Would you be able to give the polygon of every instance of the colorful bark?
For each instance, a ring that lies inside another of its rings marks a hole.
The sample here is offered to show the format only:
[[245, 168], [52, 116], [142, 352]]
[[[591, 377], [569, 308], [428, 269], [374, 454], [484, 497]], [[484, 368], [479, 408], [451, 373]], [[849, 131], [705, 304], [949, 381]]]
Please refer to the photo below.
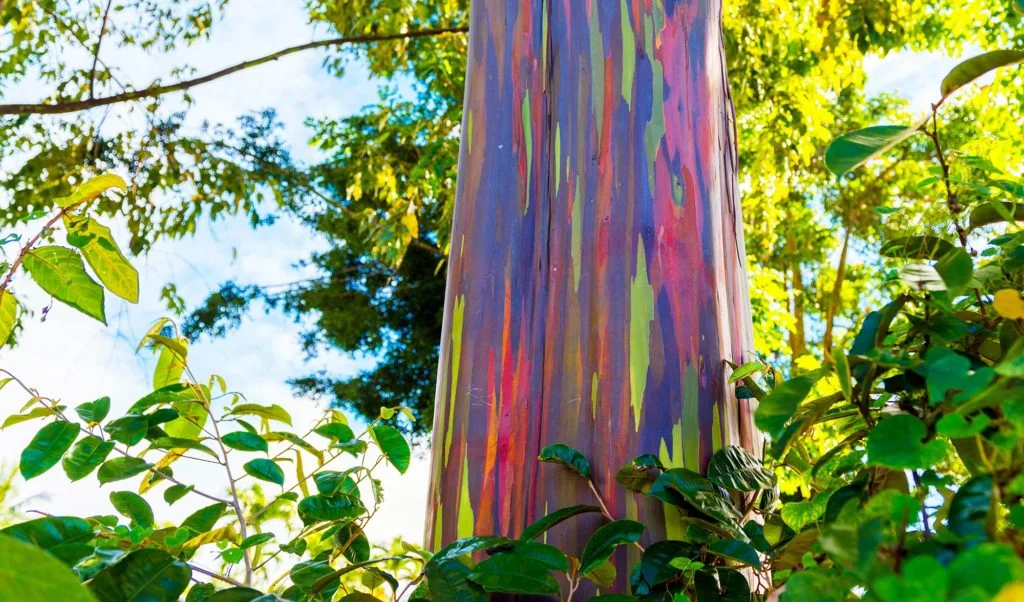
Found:
[[[657, 452], [667, 464], [702, 469], [713, 449], [727, 442], [751, 446], [755, 438], [746, 402], [736, 400], [725, 382], [724, 360], [745, 361], [751, 335], [741, 224], [736, 188], [735, 139], [720, 28], [720, 0], [473, 0], [464, 126], [438, 382], [428, 542], [437, 546], [473, 532], [515, 535], [548, 510], [591, 500], [587, 488], [562, 469], [535, 461], [541, 447], [558, 441], [579, 448], [593, 461], [595, 481], [614, 515], [644, 520], [648, 538], [664, 536], [675, 527], [659, 505], [615, 486], [614, 473], [640, 453]], [[552, 530], [547, 541], [577, 554], [597, 522], [584, 518]]]

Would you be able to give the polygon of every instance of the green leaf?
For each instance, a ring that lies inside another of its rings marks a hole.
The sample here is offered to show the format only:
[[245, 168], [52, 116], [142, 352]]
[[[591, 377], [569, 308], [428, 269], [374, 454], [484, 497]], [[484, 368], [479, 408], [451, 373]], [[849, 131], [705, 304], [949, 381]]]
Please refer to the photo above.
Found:
[[409, 466], [411, 458], [411, 451], [407, 442], [400, 432], [388, 425], [375, 425], [369, 431], [371, 436], [387, 459], [403, 475]]
[[347, 425], [339, 422], [333, 422], [316, 427], [314, 432], [330, 439], [338, 441], [350, 441], [355, 439], [355, 435], [351, 428]]
[[[738, 571], [726, 568], [717, 568], [718, 581], [711, 574], [704, 572], [695, 572], [695, 588], [698, 602], [748, 602], [752, 599], [747, 578]], [[827, 599], [812, 598], [819, 602]], [[800, 598], [800, 600], [810, 600], [811, 598]]]
[[45, 246], [33, 249], [24, 256], [23, 265], [32, 278], [44, 291], [60, 301], [106, 324], [105, 316], [103, 288], [86, 273], [81, 256], [74, 250], [58, 246]]
[[257, 434], [246, 431], [237, 431], [225, 434], [222, 438], [222, 443], [231, 448], [241, 451], [268, 452], [268, 444], [266, 440]]
[[[27, 413], [12, 415], [7, 418], [0, 427], [0, 430], [5, 429], [10, 426], [16, 425], [25, 422], [41, 418], [55, 417], [57, 415], [54, 410], [48, 406], [38, 406]], [[57, 406], [62, 410], [64, 406]]]
[[146, 416], [130, 414], [112, 421], [106, 425], [105, 429], [112, 440], [131, 446], [140, 442], [145, 436], [149, 428], [149, 422]]
[[189, 485], [177, 484], [173, 484], [164, 491], [163, 496], [166, 503], [170, 505], [179, 500], [193, 490], [195, 486]]
[[776, 438], [796, 412], [800, 404], [807, 396], [813, 387], [824, 374], [820, 369], [793, 378], [778, 385], [760, 402], [755, 412], [755, 420], [757, 427]]
[[886, 257], [910, 259], [936, 259], [950, 252], [955, 248], [953, 244], [943, 238], [929, 235], [909, 236], [895, 238], [885, 242], [880, 249], [880, 254]]
[[256, 404], [240, 404], [235, 406], [230, 410], [229, 414], [238, 415], [246, 415], [255, 416], [267, 420], [275, 420], [291, 426], [292, 422], [291, 417], [285, 409], [276, 404], [268, 406], [264, 406]]
[[131, 303], [138, 303], [139, 285], [138, 273], [122, 253], [113, 239], [109, 228], [100, 224], [91, 218], [81, 218], [65, 216], [65, 223], [68, 228], [67, 240], [69, 244], [79, 249], [81, 253], [103, 285], [112, 293]]
[[152, 527], [154, 523], [154, 517], [153, 512], [149, 504], [140, 496], [134, 492], [126, 491], [110, 492], [109, 499], [117, 512], [133, 521], [143, 527]]
[[46, 425], [39, 430], [21, 454], [20, 461], [20, 470], [24, 478], [28, 480], [44, 473], [54, 466], [59, 461], [72, 445], [77, 437], [80, 429], [79, 425], [62, 421], [56, 421]]
[[835, 371], [841, 391], [845, 400], [852, 401], [853, 397], [851, 372], [848, 358], [843, 350], [836, 350], [833, 355], [835, 363]]
[[919, 126], [884, 125], [865, 128], [844, 134], [832, 141], [825, 153], [825, 165], [835, 176], [841, 176], [855, 169], [874, 157], [890, 149], [919, 131]]
[[5, 290], [0, 292], [0, 348], [9, 340], [17, 321], [18, 303], [15, 297], [11, 292]]
[[970, 255], [963, 249], [958, 247], [949, 251], [940, 258], [935, 267], [948, 289], [953, 292], [961, 290], [969, 284], [973, 275], [973, 261]]
[[329, 521], [351, 519], [362, 515], [365, 509], [359, 499], [354, 496], [342, 494], [328, 497], [321, 494], [316, 494], [302, 499], [297, 506], [297, 511], [304, 522], [312, 522], [324, 520]]
[[54, 201], [59, 207], [64, 208], [72, 207], [81, 203], [85, 203], [93, 200], [108, 190], [115, 188], [122, 191], [128, 190], [125, 181], [120, 177], [114, 174], [101, 174], [90, 179], [75, 188], [69, 196], [56, 198]]
[[[255, 602], [264, 597], [263, 593], [257, 590], [246, 587], [232, 587], [220, 591], [205, 599], [206, 602]], [[268, 600], [277, 600], [276, 596], [272, 598], [268, 598]]]
[[130, 552], [114, 564], [99, 572], [89, 583], [89, 587], [100, 602], [176, 602], [189, 584], [192, 571], [186, 563], [176, 559], [165, 551], [153, 548], [147, 548]]
[[706, 474], [708, 479], [712, 482], [728, 489], [745, 492], [773, 488], [776, 483], [775, 475], [764, 466], [760, 460], [741, 447], [733, 446], [725, 446], [713, 454], [709, 462]]
[[182, 528], [190, 529], [198, 534], [204, 533], [210, 531], [227, 509], [227, 503], [218, 502], [202, 508], [189, 515], [182, 523]]
[[649, 495], [671, 504], [679, 505], [679, 496], [683, 497], [683, 501], [706, 515], [718, 520], [727, 529], [741, 533], [736, 521], [740, 518], [739, 513], [727, 499], [720, 493], [712, 482], [696, 472], [683, 468], [676, 468], [663, 472], [652, 487]]
[[736, 368], [730, 375], [728, 381], [731, 384], [735, 383], [742, 379], [765, 370], [768, 367], [763, 363], [759, 361], [750, 361]]
[[575, 449], [562, 444], [553, 444], [545, 447], [541, 450], [538, 459], [543, 462], [554, 463], [559, 463], [564, 465], [584, 478], [589, 480], [591, 477], [591, 467], [590, 463], [582, 453]]
[[[949, 600], [987, 600], [994, 596], [1006, 585], [1013, 582], [1024, 581], [1024, 563], [1011, 547], [1004, 544], [984, 543], [958, 554], [949, 566], [948, 571], [950, 588]], [[960, 594], [975, 594], [980, 591], [981, 595], [965, 595], [960, 598]]]
[[110, 398], [105, 396], [91, 402], [83, 403], [75, 408], [76, 412], [82, 420], [91, 423], [101, 423], [107, 416], [110, 409]]
[[260, 533], [249, 536], [242, 541], [238, 546], [243, 549], [260, 545], [272, 541], [275, 537], [274, 533]]
[[216, 590], [214, 585], [210, 583], [195, 583], [188, 591], [185, 602], [203, 602], [209, 599], [214, 594]]
[[21, 602], [97, 602], [85, 587], [81, 585], [77, 576], [69, 568], [36, 547], [10, 537], [0, 536], [0, 558], [5, 559], [0, 565], [0, 589], [3, 599]]
[[580, 559], [580, 566], [579, 573], [584, 574], [589, 573], [610, 558], [615, 549], [620, 545], [639, 541], [644, 529], [643, 524], [630, 520], [616, 520], [604, 525], [595, 531], [586, 544]]
[[431, 602], [488, 602], [489, 599], [484, 589], [469, 580], [471, 569], [460, 561], [454, 559], [438, 560], [436, 557], [426, 564], [424, 571], [430, 595]]
[[971, 230], [985, 226], [1006, 221], [1010, 218], [1016, 221], [1024, 219], [1024, 204], [1004, 201], [990, 201], [976, 207], [971, 211], [969, 221], [969, 227]]
[[70, 454], [66, 455], [62, 461], [62, 466], [66, 474], [71, 481], [77, 481], [91, 474], [98, 466], [104, 462], [115, 445], [113, 441], [105, 441], [95, 435], [88, 435], [80, 440], [72, 449]]
[[358, 495], [358, 490], [356, 482], [350, 475], [353, 469], [343, 471], [321, 471], [314, 474], [313, 479], [319, 493], [329, 497], [339, 493], [350, 495]]
[[469, 575], [469, 579], [483, 587], [486, 591], [491, 592], [530, 595], [556, 595], [560, 593], [560, 587], [548, 568], [537, 565], [533, 559], [528, 556], [507, 552], [497, 554], [477, 564]]
[[980, 475], [970, 479], [961, 486], [954, 495], [949, 507], [947, 522], [950, 531], [956, 535], [969, 545], [978, 544], [988, 539], [989, 530], [994, 527], [993, 498], [993, 484], [991, 475]]
[[219, 457], [213, 450], [197, 441], [175, 437], [161, 437], [150, 441], [151, 448], [158, 449], [172, 450], [179, 449], [189, 449], [199, 451], [215, 458]]
[[900, 470], [931, 467], [941, 462], [945, 458], [946, 449], [942, 442], [935, 440], [924, 442], [927, 432], [925, 425], [916, 417], [906, 414], [901, 414], [882, 419], [868, 435], [867, 448], [869, 464]]
[[972, 82], [986, 73], [1000, 67], [1018, 63], [1024, 60], [1024, 51], [1010, 50], [995, 50], [973, 57], [962, 62], [951, 70], [941, 83], [941, 90], [943, 98], [947, 97], [958, 89]]
[[139, 474], [147, 471], [152, 465], [142, 459], [134, 457], [127, 456], [112, 459], [105, 462], [101, 465], [97, 473], [100, 483], [103, 484], [127, 479]]
[[31, 520], [13, 525], [0, 530], [0, 534], [30, 544], [49, 553], [71, 567], [84, 557], [92, 553], [92, 547], [87, 545], [94, 535], [92, 526], [85, 520], [75, 517], [50, 516]]
[[737, 561], [744, 564], [758, 568], [761, 568], [760, 558], [756, 550], [749, 544], [742, 541], [730, 539], [722, 539], [714, 542], [708, 547], [708, 551], [716, 555]]
[[271, 460], [262, 458], [249, 461], [243, 465], [243, 470], [252, 477], [279, 485], [283, 485], [285, 479], [283, 471], [277, 463]]
[[198, 398], [193, 390], [187, 384], [180, 383], [172, 383], [157, 389], [143, 397], [130, 407], [128, 411], [129, 414], [140, 414], [152, 407], [157, 405], [170, 404], [177, 402], [197, 402]]

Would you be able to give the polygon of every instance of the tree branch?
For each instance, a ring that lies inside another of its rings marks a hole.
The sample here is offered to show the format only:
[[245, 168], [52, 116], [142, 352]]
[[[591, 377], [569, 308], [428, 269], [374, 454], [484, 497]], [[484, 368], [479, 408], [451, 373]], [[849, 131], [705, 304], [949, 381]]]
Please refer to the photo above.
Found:
[[90, 71], [89, 86], [89, 100], [94, 99], [95, 78], [102, 41], [106, 31], [109, 15], [114, 0], [108, 0], [107, 4], [103, 13], [100, 30], [97, 39], [93, 52], [93, 59]]
[[377, 34], [342, 37], [316, 41], [283, 49], [273, 53], [219, 70], [203, 76], [166, 85], [155, 85], [139, 90], [126, 92], [109, 96], [78, 101], [30, 104], [0, 104], [0, 115], [53, 114], [63, 114], [84, 111], [92, 108], [147, 98], [153, 98], [169, 93], [181, 91], [219, 79], [238, 72], [270, 62], [291, 54], [322, 47], [367, 43], [404, 39], [411, 39], [467, 32], [469, 27], [436, 28], [392, 34]]

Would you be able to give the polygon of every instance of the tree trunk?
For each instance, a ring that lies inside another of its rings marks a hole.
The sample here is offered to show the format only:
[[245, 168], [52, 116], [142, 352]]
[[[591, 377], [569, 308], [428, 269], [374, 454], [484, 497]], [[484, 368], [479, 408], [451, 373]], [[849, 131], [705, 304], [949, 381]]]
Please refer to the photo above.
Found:
[[[473, 533], [517, 535], [530, 522], [561, 507], [595, 501], [583, 482], [561, 468], [535, 461], [542, 446], [557, 442], [577, 447], [592, 460], [596, 484], [614, 516], [644, 521], [647, 539], [682, 536], [681, 526], [661, 506], [616, 485], [615, 472], [641, 453], [657, 453], [666, 464], [702, 470], [711, 452], [726, 443], [752, 446], [756, 438], [747, 401], [737, 401], [726, 379], [725, 360], [745, 361], [752, 346], [741, 220], [737, 196], [734, 118], [723, 55], [720, 0], [473, 0], [459, 175], [451, 247], [437, 392], [427, 544], [435, 548]], [[586, 517], [565, 523], [550, 532], [546, 541], [577, 555], [600, 520]], [[620, 591], [627, 577], [624, 547], [617, 556]]]

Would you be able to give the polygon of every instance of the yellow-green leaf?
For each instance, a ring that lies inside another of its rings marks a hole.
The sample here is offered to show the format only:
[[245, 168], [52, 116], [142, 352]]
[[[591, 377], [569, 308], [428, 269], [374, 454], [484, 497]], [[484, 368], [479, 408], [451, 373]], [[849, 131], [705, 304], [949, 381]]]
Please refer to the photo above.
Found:
[[122, 191], [126, 190], [127, 186], [124, 180], [120, 177], [114, 174], [103, 174], [92, 178], [74, 189], [72, 193], [68, 196], [55, 199], [56, 204], [62, 208], [68, 208], [86, 202], [93, 200], [111, 188], [116, 188]]
[[5, 290], [0, 293], [0, 348], [6, 343], [12, 333], [17, 320], [18, 303], [13, 294]]
[[26, 270], [35, 282], [46, 292], [58, 300], [106, 324], [104, 306], [104, 289], [90, 277], [85, 270], [81, 256], [74, 250], [58, 246], [44, 246], [30, 251], [26, 254], [23, 263]]
[[110, 292], [132, 303], [138, 303], [139, 285], [138, 273], [119, 249], [111, 234], [110, 229], [89, 218], [82, 219], [66, 216], [65, 221], [68, 228], [67, 240], [69, 244], [79, 249], [86, 260], [99, 279]]

